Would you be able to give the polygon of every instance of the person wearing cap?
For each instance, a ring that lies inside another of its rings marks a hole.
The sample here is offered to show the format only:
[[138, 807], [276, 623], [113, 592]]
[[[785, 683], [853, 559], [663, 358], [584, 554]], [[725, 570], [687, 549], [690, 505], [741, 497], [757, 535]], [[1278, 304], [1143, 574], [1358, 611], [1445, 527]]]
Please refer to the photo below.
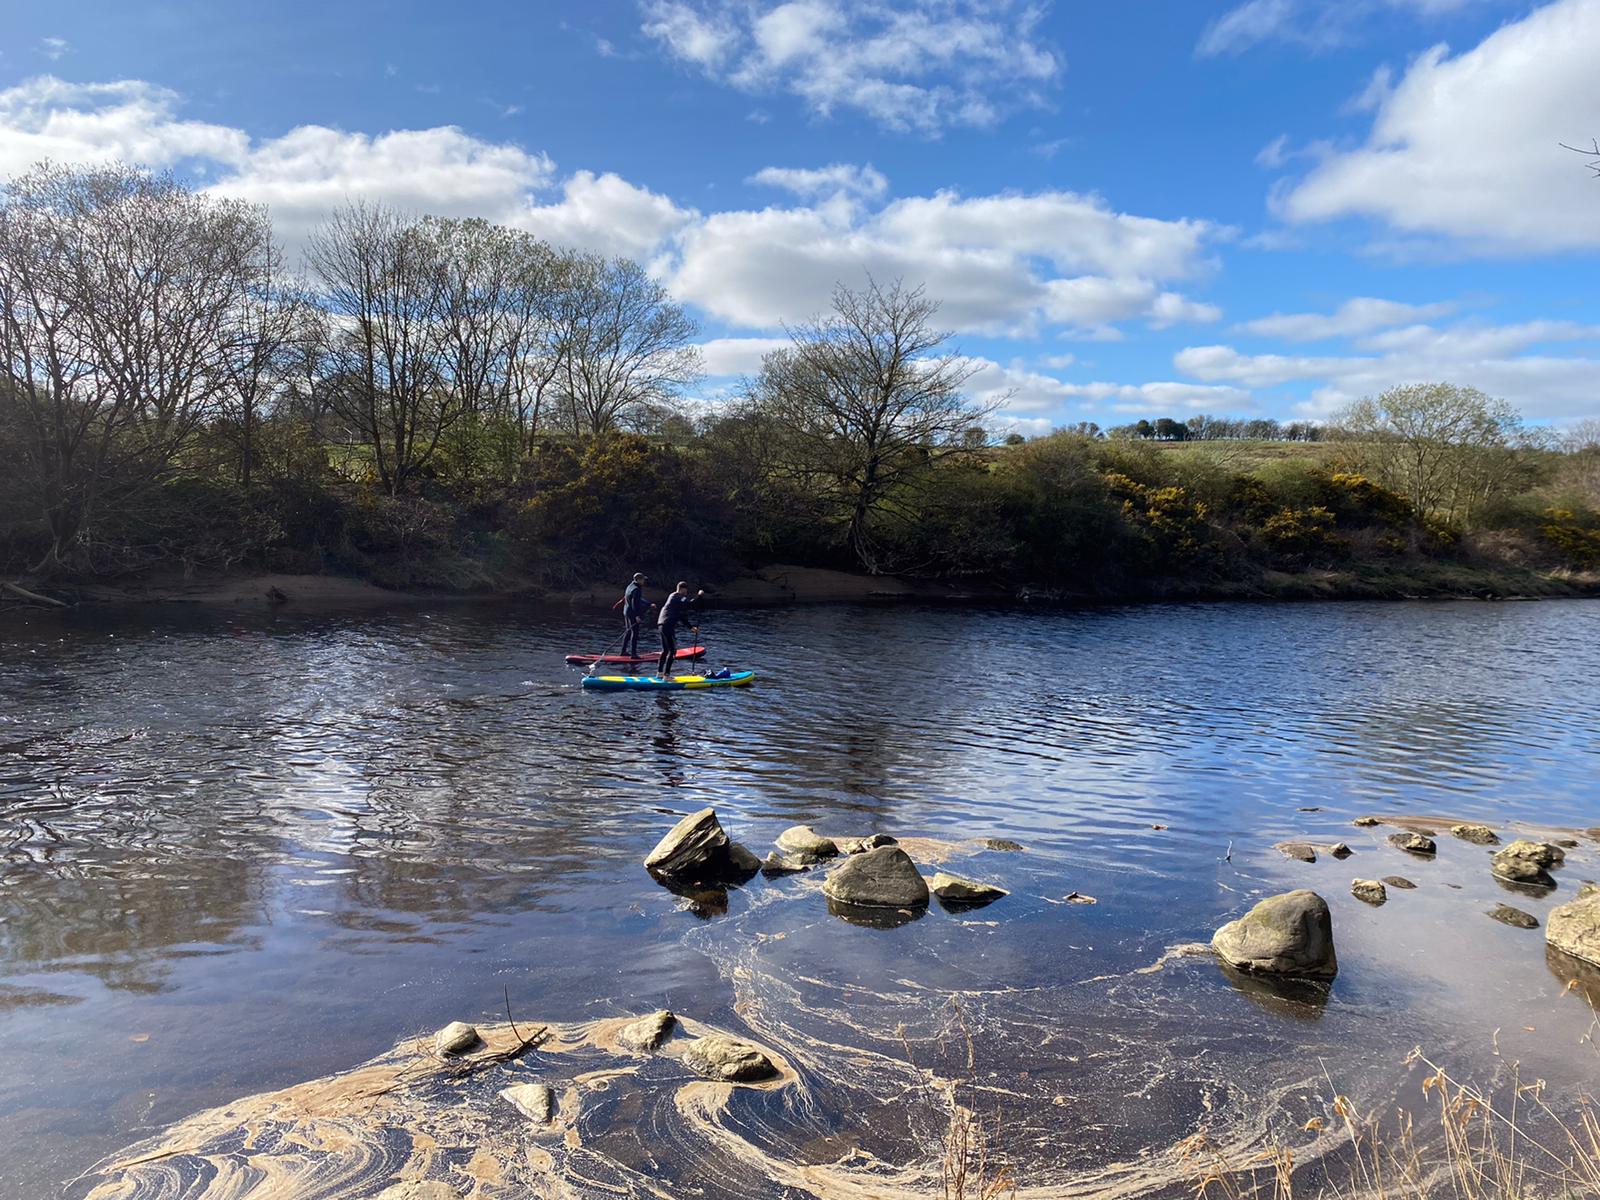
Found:
[[623, 611], [624, 633], [621, 655], [631, 658], [638, 658], [638, 638], [643, 619], [654, 605], [646, 601], [643, 588], [649, 579], [642, 573], [635, 573], [620, 602]]
[[[691, 608], [704, 593], [702, 589], [691, 598], [687, 582], [680, 581], [661, 607], [657, 621], [662, 646], [657, 675], [661, 678], [670, 678], [677, 651], [676, 632], [678, 625], [690, 620]], [[697, 630], [697, 625], [690, 628]]]

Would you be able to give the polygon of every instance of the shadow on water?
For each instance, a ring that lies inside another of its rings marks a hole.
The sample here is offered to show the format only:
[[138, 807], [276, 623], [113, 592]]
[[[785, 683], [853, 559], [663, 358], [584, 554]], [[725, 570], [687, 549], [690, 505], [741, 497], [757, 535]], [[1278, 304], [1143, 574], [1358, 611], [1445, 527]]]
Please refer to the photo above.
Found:
[[[341, 615], [139, 612], [26, 615], [0, 634], [0, 1197], [41, 1200], [120, 1147], [200, 1121], [218, 1149], [242, 1144], [209, 1110], [394, 1058], [403, 1039], [453, 1020], [554, 1022], [574, 1043], [499, 1072], [550, 1080], [575, 1106], [578, 1149], [542, 1146], [550, 1169], [628, 1195], [927, 1194], [946, 1112], [928, 1098], [928, 1075], [970, 1070], [1025, 1184], [1040, 1194], [1132, 1194], [1171, 1189], [1171, 1146], [1204, 1127], [1247, 1149], [1318, 1114], [1327, 1076], [1351, 1094], [1382, 1102], [1403, 1053], [1421, 1043], [1467, 1072], [1510, 1053], [1552, 1081], [1587, 1075], [1568, 1052], [1591, 1019], [1579, 996], [1561, 999], [1570, 969], [1535, 970], [1542, 939], [1481, 916], [1502, 891], [1481, 848], [1443, 836], [1434, 860], [1410, 858], [1353, 816], [1479, 819], [1510, 835], [1521, 825], [1592, 827], [1600, 739], [1585, 721], [1600, 663], [1600, 606], [1546, 605], [1165, 606], [1085, 612], [849, 608], [719, 614], [706, 665], [756, 667], [756, 687], [691, 695], [584, 695], [561, 655], [596, 644], [596, 630], [568, 613], [488, 606]], [[945, 866], [1011, 893], [983, 909], [833, 912], [815, 871], [724, 887], [663, 889], [639, 864], [677, 815], [708, 805], [758, 854], [790, 823], [840, 837], [895, 833], [927, 873]], [[1342, 974], [1310, 994], [1223, 972], [1191, 948], [1266, 893], [1314, 887], [1332, 907]], [[782, 1088], [720, 1096], [697, 1090], [677, 1059], [635, 1061], [607, 1048], [606, 1022], [661, 1007], [760, 1043], [793, 1067]], [[1600, 863], [1588, 840], [1556, 872], [1558, 891], [1517, 893], [1539, 919]], [[436, 1134], [471, 1134], [442, 1084], [404, 1098]], [[1380, 879], [1398, 870], [1419, 884], [1371, 910], [1349, 896], [1350, 874]], [[1270, 848], [1280, 840], [1349, 841], [1356, 858], [1291, 863]], [[344, 1131], [378, 1165], [411, 1151]], [[477, 1120], [499, 1112], [487, 1074]]]

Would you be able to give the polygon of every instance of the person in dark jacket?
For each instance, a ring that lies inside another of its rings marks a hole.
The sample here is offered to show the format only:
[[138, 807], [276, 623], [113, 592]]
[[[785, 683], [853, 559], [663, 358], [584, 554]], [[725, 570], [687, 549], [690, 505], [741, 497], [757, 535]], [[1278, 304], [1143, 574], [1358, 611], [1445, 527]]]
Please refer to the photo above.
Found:
[[[691, 619], [692, 607], [704, 593], [702, 589], [691, 597], [689, 593], [688, 584], [680, 581], [661, 607], [657, 622], [662, 645], [657, 674], [661, 679], [670, 678], [677, 651], [676, 633], [678, 625]], [[691, 625], [691, 629], [698, 631], [698, 627]]]
[[625, 591], [621, 602], [624, 624], [624, 637], [620, 653], [625, 657], [638, 658], [638, 641], [641, 625], [650, 608], [655, 606], [645, 600], [643, 585], [649, 581], [643, 573], [636, 573]]

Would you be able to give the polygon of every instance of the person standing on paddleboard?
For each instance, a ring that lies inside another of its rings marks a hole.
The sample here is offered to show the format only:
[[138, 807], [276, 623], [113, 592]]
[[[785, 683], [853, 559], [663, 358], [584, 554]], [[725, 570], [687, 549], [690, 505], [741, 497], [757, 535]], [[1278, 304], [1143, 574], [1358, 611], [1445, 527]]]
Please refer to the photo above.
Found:
[[[657, 674], [662, 679], [670, 678], [677, 651], [676, 633], [678, 625], [689, 620], [691, 608], [704, 593], [703, 589], [690, 597], [687, 582], [680, 581], [661, 607], [658, 617], [658, 629], [661, 640], [661, 651]], [[697, 625], [690, 628], [697, 630]]]
[[625, 590], [621, 603], [625, 628], [624, 637], [620, 653], [627, 658], [637, 658], [639, 633], [644, 618], [654, 605], [647, 602], [644, 595], [643, 585], [649, 581], [643, 573], [636, 573]]

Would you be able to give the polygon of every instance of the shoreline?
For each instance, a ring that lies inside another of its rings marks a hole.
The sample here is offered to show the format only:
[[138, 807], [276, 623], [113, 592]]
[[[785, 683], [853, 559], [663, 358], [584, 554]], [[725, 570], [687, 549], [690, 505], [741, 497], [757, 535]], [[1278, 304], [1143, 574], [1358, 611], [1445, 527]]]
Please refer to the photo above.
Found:
[[[1430, 564], [1412, 570], [1265, 572], [1257, 581], [1162, 581], [1140, 590], [1017, 587], [982, 581], [966, 584], [777, 564], [705, 584], [708, 602], [719, 608], [756, 608], [814, 604], [939, 603], [1086, 607], [1180, 602], [1405, 601], [1517, 601], [1600, 597], [1600, 572], [1558, 574], [1519, 569]], [[392, 590], [354, 576], [251, 571], [177, 580], [150, 578], [124, 584], [91, 583], [63, 590], [68, 608], [179, 605], [213, 608], [309, 609], [370, 608], [446, 603], [535, 603], [591, 611], [610, 610], [622, 583], [597, 582], [585, 587], [545, 589], [526, 584], [472, 591]], [[14, 601], [0, 605], [0, 611], [53, 611]]]

